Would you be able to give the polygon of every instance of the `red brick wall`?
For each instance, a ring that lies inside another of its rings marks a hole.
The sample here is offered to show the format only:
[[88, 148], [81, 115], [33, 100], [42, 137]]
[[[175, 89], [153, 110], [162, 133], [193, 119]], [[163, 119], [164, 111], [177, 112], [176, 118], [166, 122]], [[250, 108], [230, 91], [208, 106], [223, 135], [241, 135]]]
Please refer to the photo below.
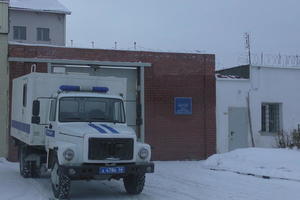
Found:
[[[9, 45], [9, 57], [67, 59], [109, 61], [130, 62], [147, 62], [152, 63], [152, 67], [145, 69], [145, 141], [153, 146], [153, 160], [160, 160], [204, 159], [215, 152], [216, 146], [215, 105], [215, 98], [214, 55], [148, 52], [86, 49], [45, 47]], [[174, 114], [174, 97], [193, 97], [193, 114], [184, 116]], [[18, 63], [10, 63], [10, 77], [14, 78], [30, 72], [30, 64]], [[37, 68], [38, 71], [45, 72], [47, 66], [41, 63]], [[11, 158], [15, 157], [13, 148], [10, 152]]]

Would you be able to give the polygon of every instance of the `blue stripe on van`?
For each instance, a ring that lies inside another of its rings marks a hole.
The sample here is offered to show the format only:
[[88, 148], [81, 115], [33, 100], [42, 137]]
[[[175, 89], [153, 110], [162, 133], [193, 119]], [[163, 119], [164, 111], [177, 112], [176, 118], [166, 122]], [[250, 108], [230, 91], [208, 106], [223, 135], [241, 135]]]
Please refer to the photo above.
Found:
[[102, 126], [109, 130], [113, 133], [119, 133], [117, 130], [105, 124], [101, 124], [101, 126]]
[[15, 128], [19, 130], [28, 134], [30, 134], [30, 124], [28, 124], [14, 120], [12, 120], [11, 123], [11, 127]]
[[89, 126], [97, 130], [98, 132], [103, 133], [107, 133], [105, 130], [100, 127], [97, 126], [91, 123], [87, 125], [89, 125]]

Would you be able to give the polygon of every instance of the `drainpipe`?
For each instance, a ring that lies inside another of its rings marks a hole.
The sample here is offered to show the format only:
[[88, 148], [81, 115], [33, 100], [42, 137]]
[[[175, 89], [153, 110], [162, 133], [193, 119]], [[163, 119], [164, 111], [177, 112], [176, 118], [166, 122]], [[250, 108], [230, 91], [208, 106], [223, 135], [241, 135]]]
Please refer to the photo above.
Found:
[[251, 88], [248, 92], [248, 96], [246, 97], [247, 103], [248, 115], [249, 125], [250, 131], [251, 141], [252, 147], [255, 147], [254, 137], [253, 133], [252, 124], [251, 116], [250, 101], [250, 96]]
[[[247, 94], [246, 101], [247, 101], [248, 117], [249, 127], [251, 139], [251, 146], [254, 147], [255, 147], [255, 143], [253, 131], [253, 127], [251, 113], [251, 106], [250, 108], [251, 104], [250, 93], [253, 91], [257, 90], [259, 86], [257, 85], [258, 86], [253, 86], [253, 84], [255, 80], [254, 78], [253, 80], [252, 70], [252, 66], [250, 62], [249, 67], [249, 73], [250, 87]], [[259, 80], [258, 83], [259, 85]], [[260, 78], [259, 76], [258, 78]]]

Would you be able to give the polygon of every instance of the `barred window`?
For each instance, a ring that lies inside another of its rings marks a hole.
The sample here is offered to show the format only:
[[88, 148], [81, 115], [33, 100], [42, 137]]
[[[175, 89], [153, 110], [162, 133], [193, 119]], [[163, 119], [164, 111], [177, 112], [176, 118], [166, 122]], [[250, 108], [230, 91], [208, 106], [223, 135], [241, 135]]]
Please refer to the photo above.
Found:
[[24, 26], [14, 26], [13, 29], [13, 36], [14, 40], [26, 40], [26, 27]]
[[40, 41], [50, 41], [50, 29], [48, 28], [37, 28], [37, 40]]
[[276, 132], [280, 131], [281, 127], [281, 104], [279, 103], [262, 103], [261, 110], [261, 131], [266, 132]]

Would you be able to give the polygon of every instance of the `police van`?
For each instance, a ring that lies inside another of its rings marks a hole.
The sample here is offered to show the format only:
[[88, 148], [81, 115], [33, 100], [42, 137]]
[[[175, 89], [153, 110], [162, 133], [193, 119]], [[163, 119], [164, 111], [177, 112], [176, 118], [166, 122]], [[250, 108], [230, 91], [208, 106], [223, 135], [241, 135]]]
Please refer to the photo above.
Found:
[[51, 184], [55, 198], [64, 199], [69, 197], [72, 180], [90, 180], [94, 179], [101, 180], [122, 179], [126, 190], [130, 194], [138, 194], [142, 192], [145, 181], [145, 173], [154, 173], [154, 165], [151, 161], [151, 149], [149, 145], [138, 141], [134, 130], [127, 125], [123, 99], [126, 97], [126, 79], [114, 77], [97, 77], [85, 75], [75, 75], [40, 73], [34, 72], [13, 80], [12, 101], [11, 134], [19, 148], [20, 174], [25, 178], [39, 177], [44, 169], [51, 171]]

